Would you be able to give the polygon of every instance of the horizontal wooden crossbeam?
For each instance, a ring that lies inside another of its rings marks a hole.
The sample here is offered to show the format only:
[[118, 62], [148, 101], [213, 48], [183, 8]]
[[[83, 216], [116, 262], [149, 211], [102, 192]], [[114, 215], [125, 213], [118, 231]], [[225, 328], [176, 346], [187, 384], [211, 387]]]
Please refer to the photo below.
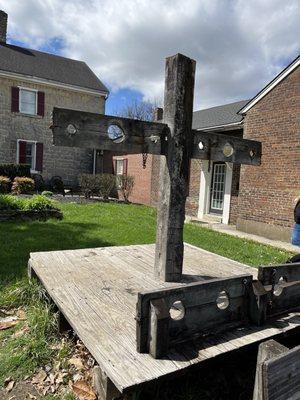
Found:
[[261, 312], [262, 312], [262, 323], [269, 318], [285, 312], [291, 311], [300, 308], [300, 263], [292, 263], [290, 264], [285, 264], [270, 266], [259, 267], [258, 274], [258, 279], [259, 281], [266, 291], [259, 296]]
[[262, 147], [261, 142], [241, 138], [212, 132], [200, 132], [193, 129], [193, 145], [192, 158], [207, 160], [219, 161], [250, 165], [260, 165], [261, 161]]
[[[300, 309], [300, 263], [295, 263], [271, 266], [259, 267], [258, 280], [253, 280], [251, 275], [245, 275], [223, 279], [205, 281], [148, 292], [138, 293], [137, 312], [137, 348], [139, 352], [148, 352], [155, 358], [160, 358], [167, 354], [169, 347], [178, 343], [192, 340], [210, 333], [214, 334], [250, 322], [254, 325], [260, 326], [278, 316]], [[178, 316], [178, 318], [172, 318], [172, 312]]]
[[[85, 112], [58, 108], [53, 108], [52, 123], [53, 139], [54, 145], [61, 146], [88, 148], [93, 148], [129, 154], [151, 153], [152, 154], [164, 154], [165, 139], [168, 131], [167, 125], [161, 123], [142, 121], [120, 117]], [[124, 135], [123, 142], [120, 138], [116, 140], [110, 139], [108, 135], [108, 131], [111, 126], [117, 126], [123, 131]]]
[[168, 345], [191, 340], [205, 334], [218, 332], [242, 325], [249, 321], [250, 309], [250, 300], [249, 295], [252, 289], [252, 275], [243, 275], [234, 277], [198, 282], [176, 287], [138, 294], [137, 313], [137, 351], [142, 352], [149, 352], [155, 358], [160, 358], [168, 352]]
[[[93, 148], [131, 154], [137, 154], [146, 153], [160, 155], [165, 155], [167, 150], [169, 129], [167, 125], [162, 123], [142, 121], [120, 117], [104, 115], [71, 110], [66, 109], [54, 108], [53, 112], [52, 121], [53, 140], [55, 145], [64, 146], [86, 148]], [[190, 157], [197, 159], [229, 162], [234, 163], [254, 165], [259, 165], [261, 160], [261, 143], [259, 142], [226, 135], [209, 132], [201, 132], [194, 130], [190, 133], [193, 137], [193, 144]], [[116, 126], [121, 129], [124, 135], [123, 141], [109, 138], [108, 131], [110, 126]]]

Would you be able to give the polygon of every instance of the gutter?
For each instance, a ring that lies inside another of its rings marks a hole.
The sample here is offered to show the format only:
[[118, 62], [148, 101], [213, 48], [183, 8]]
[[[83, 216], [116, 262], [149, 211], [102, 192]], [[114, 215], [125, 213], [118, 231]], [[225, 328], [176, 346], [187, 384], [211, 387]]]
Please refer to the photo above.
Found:
[[238, 122], [233, 123], [220, 125], [216, 126], [207, 127], [203, 128], [196, 128], [197, 131], [208, 131], [221, 130], [225, 130], [238, 129], [243, 126], [243, 120]]

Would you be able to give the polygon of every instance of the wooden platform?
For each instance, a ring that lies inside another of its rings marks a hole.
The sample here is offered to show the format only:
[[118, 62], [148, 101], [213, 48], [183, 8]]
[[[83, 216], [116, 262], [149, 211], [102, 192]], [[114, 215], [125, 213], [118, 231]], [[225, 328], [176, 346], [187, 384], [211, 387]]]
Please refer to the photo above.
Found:
[[[172, 349], [164, 360], [155, 360], [148, 354], [139, 354], [136, 350], [136, 312], [137, 292], [142, 291], [174, 286], [174, 283], [159, 283], [153, 279], [154, 245], [139, 245], [137, 246], [112, 247], [77, 250], [31, 253], [29, 265], [74, 330], [94, 357], [102, 370], [122, 393], [148, 382], [173, 373], [216, 356], [277, 335], [300, 326], [300, 313], [290, 314], [262, 328], [250, 327], [242, 328], [216, 336], [212, 336], [196, 343], [181, 345], [178, 350]], [[190, 245], [185, 245], [185, 251], [183, 283], [228, 276], [250, 273], [256, 277], [256, 269], [208, 252]]]

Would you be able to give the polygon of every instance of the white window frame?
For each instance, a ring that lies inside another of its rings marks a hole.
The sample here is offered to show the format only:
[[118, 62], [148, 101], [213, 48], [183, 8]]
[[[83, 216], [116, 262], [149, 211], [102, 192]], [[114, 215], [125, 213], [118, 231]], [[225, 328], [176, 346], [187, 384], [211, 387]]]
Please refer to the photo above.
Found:
[[[124, 163], [126, 159], [127, 158], [115, 158], [114, 160], [116, 163], [116, 169], [115, 173], [116, 179], [116, 186], [118, 190], [121, 188], [121, 184], [119, 179], [117, 178], [120, 176], [126, 175], [124, 173]], [[117, 163], [118, 161], [122, 161], [123, 163], [123, 173], [121, 174], [119, 173], [118, 175], [117, 170]]]
[[[18, 88], [19, 90], [19, 113], [26, 115], [35, 116], [37, 116], [38, 106], [38, 91], [39, 90], [30, 88], [22, 87], [19, 86]], [[22, 98], [22, 93], [23, 91], [32, 92], [36, 93], [35, 94], [35, 113], [33, 114], [28, 113], [24, 112], [21, 110]]]
[[[19, 163], [19, 142], [24, 142], [28, 143], [33, 144], [33, 163], [35, 167], [36, 165], [36, 150], [37, 146], [36, 146], [38, 142], [36, 141], [29, 140], [23, 139], [17, 139], [17, 154], [16, 161], [18, 165]], [[32, 169], [31, 167], [30, 172], [33, 173], [38, 173], [40, 172], [35, 170], [37, 169]]]

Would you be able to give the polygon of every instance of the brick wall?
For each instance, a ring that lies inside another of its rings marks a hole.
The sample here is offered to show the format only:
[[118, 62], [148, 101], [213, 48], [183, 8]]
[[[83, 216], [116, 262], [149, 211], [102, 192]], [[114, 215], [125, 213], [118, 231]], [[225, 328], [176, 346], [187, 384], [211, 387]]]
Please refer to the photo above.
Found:
[[241, 169], [240, 165], [235, 164], [233, 165], [232, 182], [231, 196], [230, 207], [230, 214], [229, 223], [234, 224], [236, 224], [239, 210], [238, 209], [239, 192], [240, 182], [240, 169]]
[[[127, 159], [127, 175], [134, 176], [135, 182], [133, 190], [129, 200], [134, 203], [139, 203], [149, 205], [151, 204], [151, 182], [152, 172], [153, 156], [149, 154], [147, 158], [146, 167], [147, 168], [143, 169], [142, 164], [142, 154], [131, 154], [127, 155], [114, 156], [113, 159]], [[119, 198], [121, 195], [119, 192]]]
[[[74, 109], [98, 113], [104, 113], [105, 101], [104, 97], [99, 97], [91, 95], [79, 93], [63, 89], [53, 88], [12, 79], [4, 78], [0, 78], [0, 163], [15, 163], [17, 160], [17, 140], [20, 139], [37, 141], [44, 143], [43, 172], [43, 177], [48, 178], [54, 175], [60, 175], [66, 183], [71, 184], [76, 183], [78, 174], [83, 172], [92, 173], [93, 157], [92, 150], [78, 149], [63, 147], [54, 147], [52, 143], [52, 132], [49, 128], [51, 121], [50, 117], [54, 106]], [[45, 92], [45, 117], [35, 116], [25, 116], [19, 113], [11, 113], [11, 86], [21, 86], [27, 88], [31, 88]]]
[[[242, 166], [241, 173], [239, 204], [239, 226], [248, 225], [254, 233], [256, 226], [258, 230], [273, 227], [274, 236], [288, 238], [289, 229], [293, 223], [293, 199], [300, 190], [300, 68], [298, 67], [252, 108], [245, 117], [244, 138], [262, 141], [262, 163], [260, 167]], [[276, 226], [287, 230], [275, 229]]]
[[199, 199], [200, 178], [201, 172], [201, 165], [202, 165], [201, 161], [196, 159], [192, 159], [190, 165], [190, 171], [189, 188], [188, 195], [186, 203], [186, 214], [190, 216], [195, 216], [196, 218], [198, 213]]

